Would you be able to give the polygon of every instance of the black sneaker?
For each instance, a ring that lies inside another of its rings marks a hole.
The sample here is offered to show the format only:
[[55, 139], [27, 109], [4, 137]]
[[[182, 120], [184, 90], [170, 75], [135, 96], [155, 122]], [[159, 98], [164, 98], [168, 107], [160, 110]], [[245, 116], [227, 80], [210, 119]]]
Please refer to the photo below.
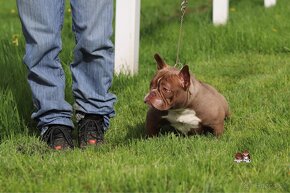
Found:
[[44, 141], [53, 149], [57, 150], [61, 150], [65, 149], [74, 148], [72, 137], [72, 128], [62, 125], [51, 125], [47, 128], [49, 129], [43, 134], [42, 139]]
[[79, 147], [82, 148], [83, 148], [89, 145], [98, 145], [103, 143], [104, 141], [104, 124], [103, 117], [98, 115], [86, 114], [83, 118], [78, 121], [78, 133]]

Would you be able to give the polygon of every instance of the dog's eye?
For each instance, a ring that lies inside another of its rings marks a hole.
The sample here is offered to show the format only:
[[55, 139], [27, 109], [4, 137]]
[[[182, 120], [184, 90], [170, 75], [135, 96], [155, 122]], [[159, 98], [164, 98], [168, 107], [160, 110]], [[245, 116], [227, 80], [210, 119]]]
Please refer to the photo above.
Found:
[[167, 93], [170, 93], [172, 91], [168, 89], [164, 87], [163, 87], [163, 91]]

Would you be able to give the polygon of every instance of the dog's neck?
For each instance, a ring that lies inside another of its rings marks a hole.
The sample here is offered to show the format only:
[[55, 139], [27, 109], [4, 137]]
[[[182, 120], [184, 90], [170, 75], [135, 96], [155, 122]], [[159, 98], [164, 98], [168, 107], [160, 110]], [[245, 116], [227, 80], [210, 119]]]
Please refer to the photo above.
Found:
[[186, 108], [190, 108], [192, 105], [194, 100], [195, 100], [198, 93], [199, 87], [200, 87], [200, 83], [192, 76], [191, 77], [191, 82], [189, 88], [187, 90], [187, 99], [184, 106]]

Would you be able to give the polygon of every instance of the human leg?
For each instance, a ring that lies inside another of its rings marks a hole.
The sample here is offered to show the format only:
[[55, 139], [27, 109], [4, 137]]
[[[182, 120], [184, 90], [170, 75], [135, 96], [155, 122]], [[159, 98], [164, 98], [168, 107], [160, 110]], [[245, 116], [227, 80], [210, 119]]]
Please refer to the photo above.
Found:
[[58, 55], [61, 50], [61, 32], [63, 20], [64, 6], [64, 0], [46, 0], [28, 1], [18, 0], [17, 3], [19, 14], [22, 25], [23, 32], [26, 42], [26, 52], [24, 58], [24, 63], [26, 64], [28, 71], [28, 80], [32, 93], [35, 110], [32, 115], [32, 118], [38, 121], [38, 127], [41, 132], [41, 138], [52, 148], [57, 150], [69, 148], [73, 148], [73, 143], [71, 135], [73, 124], [71, 120], [72, 112], [72, 108], [65, 100], [65, 95], [64, 91], [65, 85], [65, 76]]
[[26, 42], [26, 52], [24, 58], [24, 62], [28, 69], [28, 81], [32, 92], [35, 109], [32, 115], [32, 118], [38, 121], [38, 126], [40, 129], [53, 124], [59, 124], [73, 127], [72, 120], [71, 122], [72, 108], [65, 100], [65, 95], [64, 91], [65, 85], [65, 77], [58, 55], [61, 50], [61, 32], [63, 20], [64, 4], [64, 0], [46, 0], [28, 1], [18, 0], [17, 3], [19, 14], [21, 20], [23, 32]]
[[71, 0], [72, 13], [73, 17], [73, 27], [76, 37], [76, 46], [74, 52], [75, 57], [71, 67], [73, 79], [73, 91], [75, 98], [75, 105], [76, 111], [86, 114], [95, 114], [104, 116], [105, 126], [107, 127], [109, 123], [109, 118], [115, 114], [113, 107], [117, 97], [108, 91], [112, 82], [114, 67], [114, 50], [113, 45], [110, 39], [112, 32], [113, 4], [113, 0]]
[[71, 0], [72, 13], [73, 19], [73, 31], [75, 32], [76, 40], [76, 46], [74, 52], [74, 60], [71, 66], [73, 81], [73, 91], [75, 99], [75, 108], [77, 115], [79, 130], [79, 143], [80, 147], [84, 147], [89, 144], [98, 144], [102, 142], [105, 130], [109, 127], [109, 119], [115, 115], [115, 112], [113, 106], [116, 100], [116, 96], [108, 91], [112, 82], [114, 67], [114, 50], [113, 45], [110, 39], [112, 32], [113, 6], [113, 0]]

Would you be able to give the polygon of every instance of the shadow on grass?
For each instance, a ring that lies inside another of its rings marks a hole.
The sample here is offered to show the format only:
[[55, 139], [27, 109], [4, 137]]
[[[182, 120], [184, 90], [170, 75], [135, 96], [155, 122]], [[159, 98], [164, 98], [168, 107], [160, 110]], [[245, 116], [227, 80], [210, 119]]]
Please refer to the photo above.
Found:
[[[128, 130], [127, 134], [125, 137], [125, 142], [127, 143], [133, 140], [137, 140], [148, 139], [148, 135], [147, 137], [146, 132], [145, 123], [143, 122], [141, 123], [139, 123], [134, 126], [129, 127]], [[157, 137], [163, 136], [165, 135], [169, 135], [173, 134], [177, 136], [183, 137], [184, 136], [173, 127], [169, 126], [165, 126], [161, 128], [160, 127], [160, 131]]]
[[128, 129], [128, 131], [125, 137], [125, 143], [127, 143], [133, 140], [137, 140], [146, 139], [145, 128], [145, 123], [143, 122], [141, 123], [139, 123], [133, 126], [129, 126]]

